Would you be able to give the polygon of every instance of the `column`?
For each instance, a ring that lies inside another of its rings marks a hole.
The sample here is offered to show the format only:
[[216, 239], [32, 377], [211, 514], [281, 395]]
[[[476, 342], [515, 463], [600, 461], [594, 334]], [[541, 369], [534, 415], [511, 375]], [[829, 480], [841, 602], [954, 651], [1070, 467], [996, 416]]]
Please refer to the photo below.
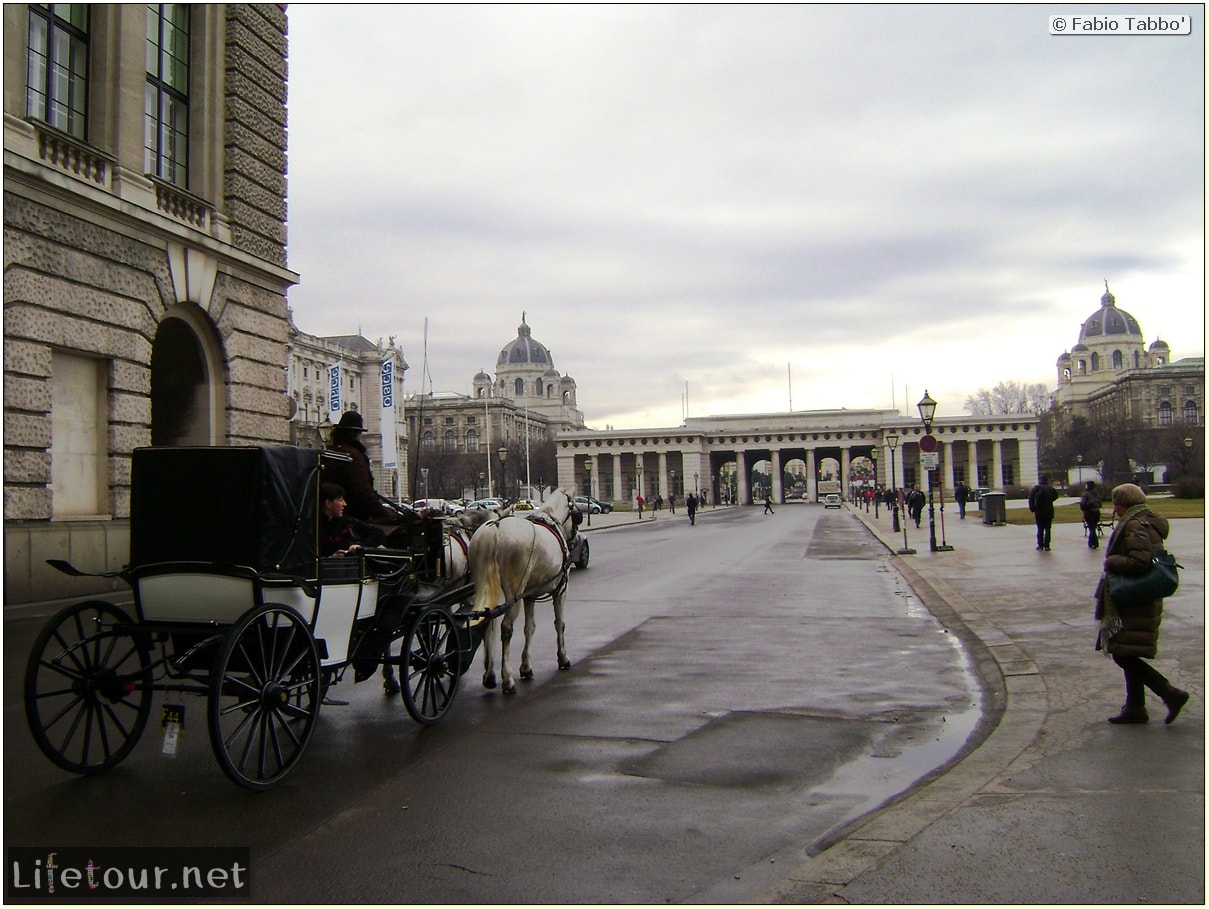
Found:
[[990, 485], [992, 489], [1001, 490], [1003, 486], [1002, 463], [1002, 444], [1001, 440], [994, 440], [992, 444], [992, 452]]
[[978, 476], [977, 465], [977, 440], [971, 439], [967, 441], [967, 485], [973, 488], [977, 488], [980, 485]]
[[664, 451], [658, 451], [658, 485], [655, 493], [661, 495], [669, 491], [670, 487], [668, 482], [667, 463], [667, 453]]
[[626, 492], [623, 488], [623, 481], [621, 465], [621, 458], [620, 454], [612, 454], [613, 470], [613, 479], [611, 501], [618, 502], [624, 502], [626, 499]]
[[589, 479], [589, 495], [595, 498], [600, 499], [598, 492], [599, 488], [599, 470], [600, 468], [598, 455], [592, 454], [588, 459], [591, 466], [591, 471]]
[[778, 449], [771, 452], [772, 477], [772, 497], [775, 503], [783, 503], [783, 478], [781, 466], [781, 453]]
[[954, 466], [953, 462], [956, 456], [956, 450], [952, 441], [941, 444], [941, 454], [943, 467], [942, 478], [942, 482], [945, 489], [949, 491], [950, 497], [955, 486], [954, 473]]
[[849, 447], [845, 446], [840, 449], [840, 494], [843, 500], [848, 501], [851, 486], [851, 478], [850, 473], [851, 453]]
[[806, 454], [807, 494], [807, 502], [814, 502], [818, 499], [817, 476], [815, 453], [814, 449], [807, 449]]
[[751, 505], [750, 490], [750, 484], [746, 459], [745, 452], [737, 449], [736, 454], [737, 478], [737, 493], [738, 503], [744, 505]]
[[1029, 486], [1039, 478], [1039, 467], [1037, 457], [1037, 447], [1035, 443], [1017, 438], [1019, 473], [1017, 480], [1018, 485]]

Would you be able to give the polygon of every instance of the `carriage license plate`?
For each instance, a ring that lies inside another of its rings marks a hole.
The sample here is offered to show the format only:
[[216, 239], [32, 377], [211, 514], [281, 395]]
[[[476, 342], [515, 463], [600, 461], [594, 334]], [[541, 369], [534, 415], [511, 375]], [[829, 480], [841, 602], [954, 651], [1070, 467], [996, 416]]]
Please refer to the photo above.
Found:
[[162, 746], [162, 754], [169, 757], [175, 757], [180, 743], [180, 738], [184, 728], [185, 714], [185, 709], [184, 705], [165, 704], [161, 709], [161, 724], [164, 730]]

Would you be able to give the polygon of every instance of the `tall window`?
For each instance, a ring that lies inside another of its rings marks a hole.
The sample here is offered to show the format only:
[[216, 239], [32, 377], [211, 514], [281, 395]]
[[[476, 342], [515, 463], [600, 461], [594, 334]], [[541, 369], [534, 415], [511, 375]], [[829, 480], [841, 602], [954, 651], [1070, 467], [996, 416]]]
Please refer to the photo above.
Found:
[[1164, 426], [1173, 424], [1173, 409], [1169, 402], [1163, 401], [1158, 406], [1158, 419], [1159, 425]]
[[1187, 401], [1183, 406], [1183, 419], [1185, 423], [1194, 424], [1198, 423], [1199, 413], [1198, 408], [1196, 403], [1192, 401]]
[[466, 451], [471, 453], [479, 451], [479, 437], [476, 430], [468, 430], [465, 437]]
[[1119, 370], [1124, 369], [1124, 358], [1123, 353], [1119, 350], [1114, 350], [1112, 356], [1113, 365], [1114, 369]]
[[43, 121], [79, 139], [85, 139], [87, 90], [89, 10], [87, 4], [32, 4], [29, 9], [29, 35], [27, 65], [27, 116]]
[[515, 381], [515, 396], [520, 397], [524, 395], [524, 386], [523, 379], [517, 378]]
[[447, 452], [457, 452], [457, 434], [451, 430], [444, 433], [444, 450]]
[[146, 173], [159, 177], [183, 188], [187, 188], [188, 148], [188, 106], [190, 38], [189, 23], [190, 7], [186, 4], [148, 5], [146, 56], [147, 81], [145, 91], [145, 144], [144, 167]]

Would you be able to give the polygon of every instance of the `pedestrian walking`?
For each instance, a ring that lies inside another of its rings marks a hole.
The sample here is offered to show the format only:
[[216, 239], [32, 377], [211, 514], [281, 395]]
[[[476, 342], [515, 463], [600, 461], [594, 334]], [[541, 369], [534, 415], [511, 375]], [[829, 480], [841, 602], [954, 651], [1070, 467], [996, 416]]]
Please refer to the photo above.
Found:
[[969, 498], [970, 489], [963, 481], [959, 481], [956, 486], [955, 491], [955, 498], [959, 511], [959, 518], [964, 520], [966, 513], [966, 505]]
[[1102, 502], [1095, 481], [1088, 480], [1085, 484], [1085, 490], [1080, 499], [1080, 507], [1088, 539], [1088, 547], [1093, 550], [1099, 548], [1098, 536], [1099, 530], [1099, 521]]
[[663, 502], [662, 495], [658, 493], [654, 502], [654, 511], [658, 512], [661, 510]]
[[1164, 723], [1172, 723], [1190, 698], [1189, 693], [1176, 687], [1146, 660], [1155, 658], [1163, 607], [1162, 599], [1131, 606], [1115, 603], [1108, 594], [1107, 575], [1139, 576], [1151, 570], [1153, 550], [1162, 548], [1169, 531], [1168, 519], [1149, 510], [1143, 490], [1135, 484], [1124, 484], [1113, 489], [1112, 500], [1116, 525], [1108, 543], [1102, 579], [1096, 589], [1096, 618], [1100, 624], [1096, 647], [1105, 651], [1123, 671], [1126, 685], [1126, 701], [1119, 714], [1108, 719], [1112, 724], [1145, 724], [1149, 719], [1145, 704], [1145, 692], [1147, 687], [1162, 699], [1168, 710]]
[[675, 514], [675, 494], [670, 492], [668, 498], [669, 509], [671, 514]]
[[698, 501], [693, 493], [689, 493], [685, 501], [686, 508], [691, 524], [695, 525], [695, 517], [698, 506]]
[[645, 503], [645, 498], [639, 494], [636, 498], [636, 502], [639, 520], [641, 520]]
[[770, 494], [766, 494], [764, 498], [764, 514], [776, 514], [772, 507], [773, 503]]
[[926, 498], [924, 494], [916, 483], [908, 494], [906, 500], [905, 504], [907, 508], [909, 517], [913, 520], [918, 529], [921, 525], [922, 513]]
[[1039, 483], [1032, 488], [1028, 500], [1028, 508], [1034, 513], [1037, 530], [1037, 541], [1036, 550], [1041, 551], [1049, 551], [1051, 542], [1051, 529], [1054, 516], [1054, 504], [1059, 496], [1058, 490], [1050, 485], [1048, 475], [1042, 475]]

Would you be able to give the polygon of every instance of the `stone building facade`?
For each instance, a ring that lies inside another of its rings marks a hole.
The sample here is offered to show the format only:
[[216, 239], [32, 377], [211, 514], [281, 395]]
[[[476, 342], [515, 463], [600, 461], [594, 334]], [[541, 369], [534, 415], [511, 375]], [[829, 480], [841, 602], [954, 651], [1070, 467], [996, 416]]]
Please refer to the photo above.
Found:
[[116, 570], [128, 558], [131, 451], [153, 444], [252, 444], [290, 441], [284, 367], [290, 330], [286, 291], [297, 279], [286, 259], [287, 29], [283, 5], [7, 4], [4, 8], [4, 424], [5, 597], [8, 604], [95, 592], [103, 582], [65, 577], [47, 568], [45, 558], [66, 558], [87, 571]]
[[1078, 416], [1095, 419], [1121, 416], [1139, 421], [1145, 428], [1158, 428], [1176, 423], [1204, 425], [1204, 358], [1187, 358], [1173, 363], [1169, 343], [1159, 338], [1147, 347], [1138, 319], [1116, 306], [1116, 299], [1106, 285], [1099, 307], [1082, 323], [1077, 343], [1057, 359], [1057, 385], [1051, 397], [1052, 409], [1068, 419]]

